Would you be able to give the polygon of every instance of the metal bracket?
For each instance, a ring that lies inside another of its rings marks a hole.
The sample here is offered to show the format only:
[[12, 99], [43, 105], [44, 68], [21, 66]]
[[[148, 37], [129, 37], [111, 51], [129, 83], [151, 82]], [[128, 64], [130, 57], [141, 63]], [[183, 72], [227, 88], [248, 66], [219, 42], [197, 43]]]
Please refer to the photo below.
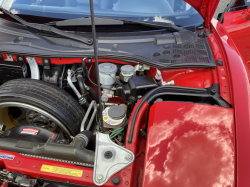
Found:
[[24, 57], [22, 56], [17, 56], [16, 59], [17, 57], [17, 62], [25, 62], [24, 59]]
[[111, 141], [108, 134], [98, 133], [96, 135], [96, 149], [95, 154], [94, 169], [93, 182], [98, 186], [104, 185], [112, 176], [124, 168], [130, 165], [134, 160], [135, 158], [134, 153], [118, 145]]
[[52, 77], [51, 68], [51, 63], [49, 58], [44, 58], [42, 59], [43, 63], [43, 69], [45, 70], [43, 70], [46, 77]]
[[28, 61], [31, 71], [31, 78], [34, 79], [40, 80], [40, 73], [38, 65], [34, 57], [26, 57], [27, 62]]

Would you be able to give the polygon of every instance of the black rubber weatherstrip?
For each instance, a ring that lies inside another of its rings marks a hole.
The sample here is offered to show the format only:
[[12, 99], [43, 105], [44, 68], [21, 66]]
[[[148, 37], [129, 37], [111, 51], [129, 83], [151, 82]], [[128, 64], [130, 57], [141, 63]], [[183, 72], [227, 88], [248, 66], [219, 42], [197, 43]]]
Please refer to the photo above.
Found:
[[217, 102], [219, 106], [231, 108], [231, 105], [227, 103], [224, 99], [220, 97], [219, 90], [219, 84], [213, 84], [211, 88], [204, 89], [192, 88], [183, 87], [163, 86], [159, 87], [152, 90], [145, 95], [143, 96], [142, 100], [136, 109], [136, 110], [133, 116], [130, 131], [128, 142], [130, 145], [132, 142], [132, 141], [134, 130], [135, 122], [139, 111], [143, 105], [146, 101], [151, 102], [155, 96], [156, 95], [162, 94], [171, 95], [184, 95], [188, 96], [205, 97], [209, 97], [213, 99]]

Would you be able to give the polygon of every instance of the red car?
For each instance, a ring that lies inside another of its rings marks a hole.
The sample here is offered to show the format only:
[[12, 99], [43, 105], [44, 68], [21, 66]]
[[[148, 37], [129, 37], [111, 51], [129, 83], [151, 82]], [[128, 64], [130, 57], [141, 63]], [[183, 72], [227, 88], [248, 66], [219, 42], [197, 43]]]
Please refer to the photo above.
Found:
[[1, 0], [0, 5], [1, 16], [0, 23], [0, 176], [1, 187], [15, 186], [26, 187], [37, 186], [41, 187], [92, 186], [149, 187], [154, 186], [171, 187], [245, 187], [250, 185], [250, 151], [247, 147], [250, 142], [249, 52], [249, 18], [250, 12], [245, 1], [235, 1], [229, 4], [225, 12], [220, 15], [218, 20], [212, 19], [219, 0], [97, 0]]

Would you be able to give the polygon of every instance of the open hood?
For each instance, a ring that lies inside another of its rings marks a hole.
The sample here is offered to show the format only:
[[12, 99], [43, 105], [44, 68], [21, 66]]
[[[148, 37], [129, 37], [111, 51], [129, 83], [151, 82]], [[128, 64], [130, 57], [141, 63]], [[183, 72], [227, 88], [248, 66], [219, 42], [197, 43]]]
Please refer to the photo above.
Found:
[[188, 3], [199, 12], [204, 19], [205, 23], [205, 27], [208, 27], [214, 14], [216, 10], [220, 0], [183, 0], [186, 1]]

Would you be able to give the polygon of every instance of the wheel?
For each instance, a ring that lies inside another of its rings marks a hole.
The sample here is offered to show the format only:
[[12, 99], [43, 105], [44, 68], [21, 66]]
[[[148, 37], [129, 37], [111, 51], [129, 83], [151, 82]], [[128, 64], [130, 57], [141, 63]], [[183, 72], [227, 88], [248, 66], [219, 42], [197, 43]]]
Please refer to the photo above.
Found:
[[[43, 127], [53, 131], [60, 131], [64, 133], [68, 138], [76, 135], [80, 132], [80, 128], [81, 122], [85, 114], [85, 111], [73, 97], [65, 91], [57, 87], [42, 81], [30, 79], [17, 79], [4, 83], [0, 88], [0, 109], [2, 110], [1, 114], [5, 116], [0, 116], [0, 119], [6, 118], [7, 114], [11, 120], [7, 120], [13, 122], [17, 125], [29, 124], [30, 125]], [[2, 112], [5, 110], [6, 112]]]

